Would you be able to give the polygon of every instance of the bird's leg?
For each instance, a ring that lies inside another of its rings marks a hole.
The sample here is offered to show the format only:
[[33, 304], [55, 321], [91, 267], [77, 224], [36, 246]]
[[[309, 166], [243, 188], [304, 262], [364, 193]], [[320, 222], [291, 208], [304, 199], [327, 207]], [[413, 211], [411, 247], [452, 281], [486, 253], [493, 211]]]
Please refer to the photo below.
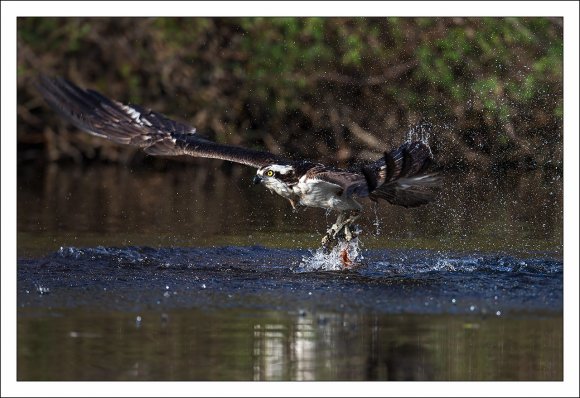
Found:
[[327, 235], [331, 235], [334, 239], [338, 233], [343, 226], [345, 224], [343, 224], [345, 216], [345, 212], [340, 212], [338, 216], [337, 220], [330, 228], [327, 232]]
[[331, 250], [336, 244], [341, 231], [346, 241], [351, 241], [356, 235], [356, 231], [351, 231], [351, 227], [354, 222], [359, 218], [361, 214], [361, 210], [353, 210], [346, 218], [346, 212], [340, 212], [336, 222], [335, 222], [327, 232], [327, 234], [323, 237], [322, 242], [323, 246], [327, 252]]
[[[344, 227], [343, 225], [345, 239], [346, 241], [350, 241], [357, 235], [357, 231], [351, 231], [351, 227], [354, 222], [359, 218], [361, 214], [361, 210], [352, 210], [348, 218], [344, 221]], [[355, 234], [355, 236], [352, 235]]]
[[345, 214], [344, 212], [340, 212], [338, 216], [337, 220], [327, 231], [326, 235], [323, 237], [322, 242], [325, 251], [328, 252], [336, 245], [337, 241], [336, 237], [338, 233], [343, 226], [343, 222]]
[[339, 217], [339, 220], [335, 223], [331, 229], [333, 233], [333, 238], [337, 238], [337, 237], [342, 230], [345, 239], [348, 241], [352, 240], [353, 236], [351, 230], [350, 232], [350, 227], [354, 221], [355, 221], [359, 218], [361, 213], [360, 210], [353, 210], [350, 214], [345, 220], [344, 216], [344, 212], [340, 214], [344, 217]]

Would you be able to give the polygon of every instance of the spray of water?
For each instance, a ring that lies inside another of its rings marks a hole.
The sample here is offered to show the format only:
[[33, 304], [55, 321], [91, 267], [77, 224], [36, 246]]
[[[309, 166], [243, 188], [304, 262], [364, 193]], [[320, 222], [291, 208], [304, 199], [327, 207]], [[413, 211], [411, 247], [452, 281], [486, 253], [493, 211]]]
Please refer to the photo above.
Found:
[[373, 202], [372, 207], [373, 207], [374, 217], [373, 225], [375, 228], [375, 236], [380, 236], [381, 230], [380, 226], [380, 221], [378, 213], [378, 204], [377, 202]]
[[428, 145], [432, 129], [432, 125], [424, 120], [419, 123], [409, 128], [406, 135], [406, 142], [418, 141], [422, 141]]
[[301, 263], [299, 265], [299, 270], [304, 272], [313, 271], [336, 271], [358, 267], [364, 258], [362, 254], [362, 246], [357, 238], [348, 242], [344, 240], [340, 240], [336, 246], [327, 254], [322, 247], [312, 251], [307, 255], [303, 256]]

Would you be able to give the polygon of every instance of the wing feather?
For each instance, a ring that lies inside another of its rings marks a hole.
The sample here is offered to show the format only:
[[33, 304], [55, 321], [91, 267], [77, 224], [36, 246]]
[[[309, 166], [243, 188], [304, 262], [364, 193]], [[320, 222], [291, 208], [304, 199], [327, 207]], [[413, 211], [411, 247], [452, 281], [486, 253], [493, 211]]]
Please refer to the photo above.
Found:
[[441, 178], [435, 174], [426, 174], [427, 169], [433, 164], [433, 156], [430, 148], [425, 141], [416, 141], [412, 142], [406, 142], [398, 148], [384, 154], [384, 157], [362, 168], [362, 173], [366, 180], [369, 190], [369, 196], [372, 200], [383, 199], [392, 204], [408, 207], [414, 207], [429, 203], [435, 198], [441, 183]]
[[136, 146], [144, 149], [150, 155], [163, 155], [167, 156], [186, 155], [197, 157], [220, 159], [259, 168], [271, 163], [286, 160], [267, 152], [220, 144], [211, 141], [196, 134], [196, 129], [186, 124], [168, 118], [162, 114], [138, 105], [129, 105], [110, 99], [96, 91], [82, 89], [66, 79], [42, 77], [38, 81], [37, 87], [49, 105], [78, 127], [89, 133], [112, 141], [116, 143]]
[[354, 195], [358, 197], [367, 197], [369, 192], [366, 180], [362, 174], [341, 170], [335, 170], [323, 169], [313, 174], [312, 178], [337, 185], [341, 191], [341, 195], [348, 197], [350, 197]]

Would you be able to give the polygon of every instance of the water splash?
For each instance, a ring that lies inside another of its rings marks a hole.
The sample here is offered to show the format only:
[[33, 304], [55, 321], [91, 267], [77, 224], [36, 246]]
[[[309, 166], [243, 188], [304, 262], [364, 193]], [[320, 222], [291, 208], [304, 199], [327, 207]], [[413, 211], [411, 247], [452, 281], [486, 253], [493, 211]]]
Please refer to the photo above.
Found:
[[374, 218], [373, 225], [375, 228], [375, 236], [380, 236], [381, 232], [380, 224], [380, 220], [378, 212], [378, 204], [377, 202], [373, 202], [373, 206], [372, 204], [374, 214]]
[[304, 272], [317, 271], [338, 271], [346, 269], [355, 268], [360, 265], [364, 258], [362, 254], [362, 248], [358, 238], [355, 238], [349, 242], [342, 240], [334, 247], [330, 253], [326, 253], [322, 247], [302, 257], [302, 260], [299, 265], [299, 270]]
[[[315, 250], [275, 249], [258, 246], [244, 247], [231, 246], [208, 248], [90, 247], [81, 248], [71, 247], [64, 247], [40, 261], [67, 274], [86, 267], [93, 272], [112, 266], [116, 269], [126, 268], [131, 273], [137, 268], [141, 271], [148, 268], [161, 269], [191, 269], [215, 271], [234, 266], [240, 269], [256, 269], [263, 267], [268, 270], [272, 270], [272, 264], [276, 264], [283, 268], [299, 268], [304, 271], [325, 270], [342, 270], [346, 268], [343, 259], [345, 252], [352, 263], [351, 267], [368, 275], [384, 276], [405, 274], [416, 276], [427, 273], [471, 273], [533, 275], [561, 274], [563, 270], [562, 260], [540, 253], [532, 253], [523, 258], [503, 253], [447, 252], [420, 250], [364, 250], [364, 268], [360, 267], [364, 245], [359, 236], [348, 243], [343, 240], [329, 253], [324, 253], [322, 248]], [[45, 294], [52, 290], [44, 280], [41, 286], [38, 279], [38, 274], [34, 274], [33, 284], [37, 292]], [[173, 287], [164, 282], [163, 287]]]
[[381, 274], [403, 274], [416, 276], [427, 273], [449, 274], [456, 273], [466, 274], [471, 273], [482, 275], [509, 273], [521, 275], [540, 275], [555, 274], [563, 272], [561, 262], [545, 258], [533, 259], [520, 259], [505, 255], [480, 255], [435, 253], [426, 251], [409, 251], [401, 254], [395, 255], [388, 259], [375, 261], [374, 256], [369, 252], [366, 270], [372, 272], [377, 271]]
[[406, 135], [406, 141], [409, 142], [417, 141], [421, 141], [428, 145], [429, 145], [429, 139], [431, 135], [432, 129], [432, 124], [426, 121], [422, 121], [417, 124], [409, 128]]
[[48, 287], [42, 286], [38, 283], [35, 283], [36, 290], [38, 294], [43, 295], [49, 294], [50, 293], [50, 289]]

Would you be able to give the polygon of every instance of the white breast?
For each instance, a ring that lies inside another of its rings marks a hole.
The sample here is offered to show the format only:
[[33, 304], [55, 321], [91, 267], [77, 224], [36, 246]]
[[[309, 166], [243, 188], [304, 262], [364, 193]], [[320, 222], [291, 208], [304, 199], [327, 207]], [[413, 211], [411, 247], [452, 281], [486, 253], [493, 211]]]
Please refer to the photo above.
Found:
[[362, 206], [353, 199], [340, 195], [342, 188], [335, 184], [303, 176], [293, 188], [294, 191], [300, 199], [300, 204], [305, 206], [329, 209], [340, 211], [353, 210], [360, 210]]

